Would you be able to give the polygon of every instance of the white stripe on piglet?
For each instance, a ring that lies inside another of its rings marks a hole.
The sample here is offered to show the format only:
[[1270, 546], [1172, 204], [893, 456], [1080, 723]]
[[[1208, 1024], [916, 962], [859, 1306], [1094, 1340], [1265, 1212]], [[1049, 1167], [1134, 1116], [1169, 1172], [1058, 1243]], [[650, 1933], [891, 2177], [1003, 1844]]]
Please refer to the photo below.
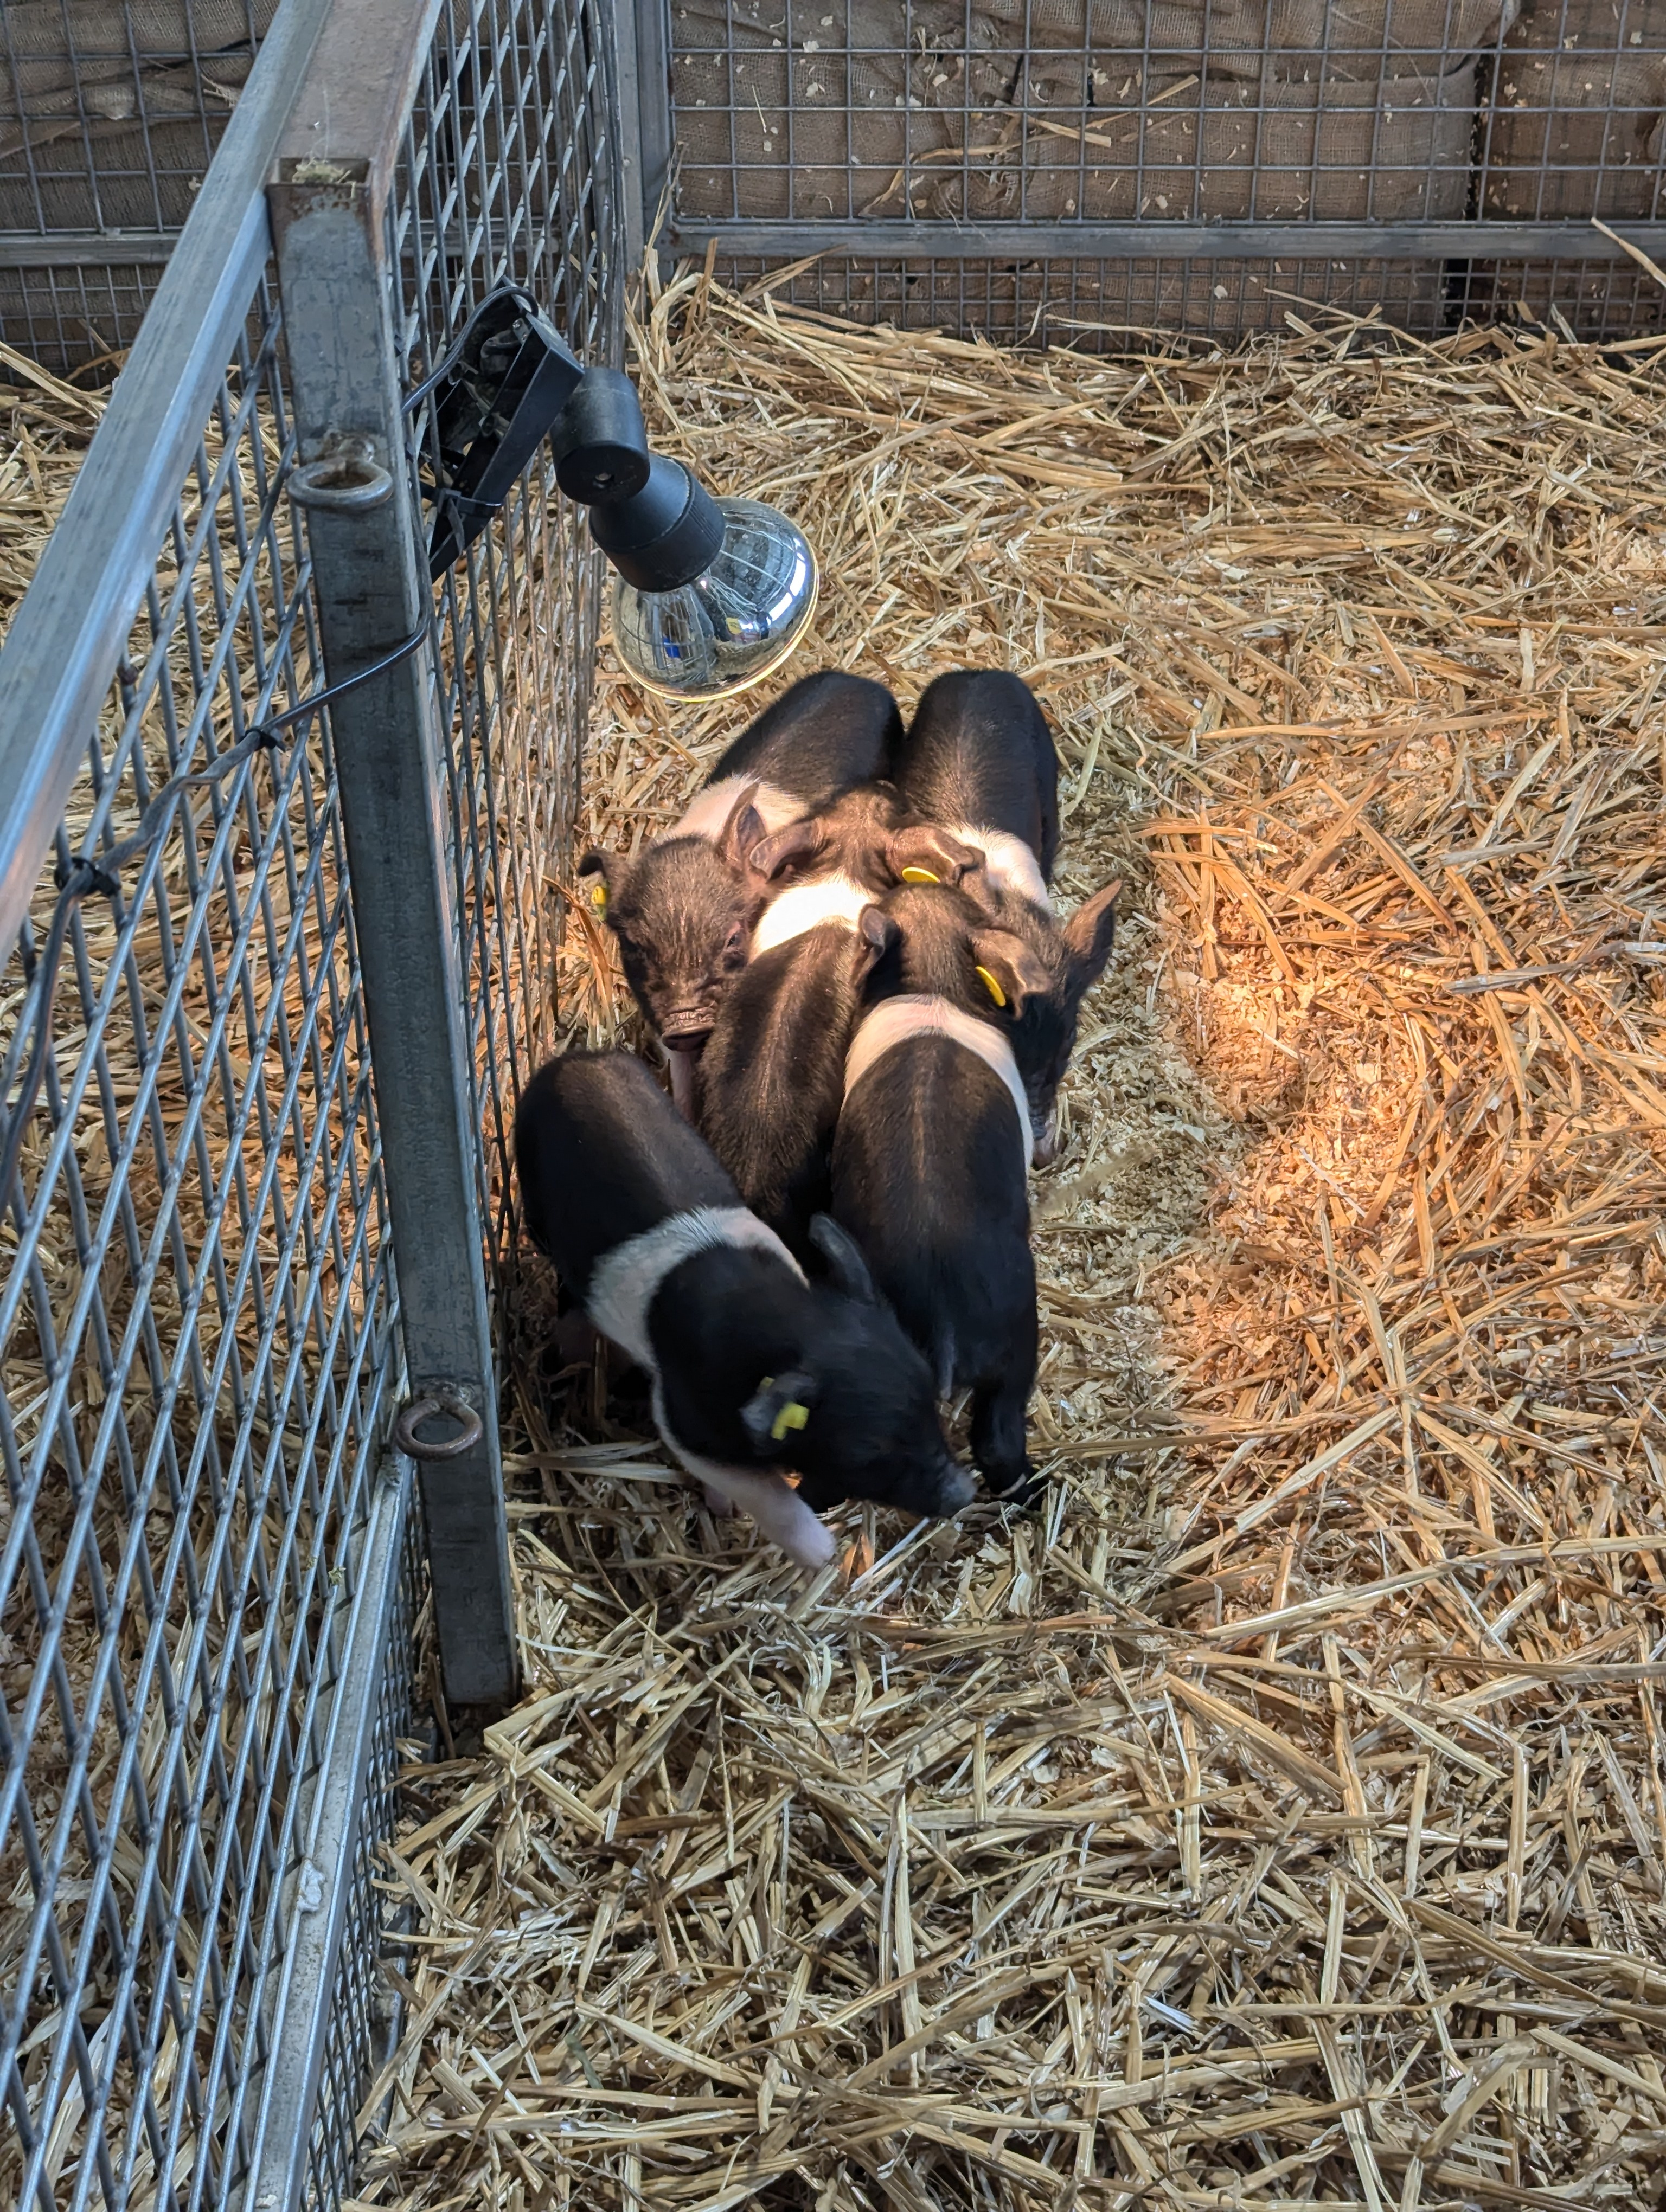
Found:
[[656, 842], [695, 835], [714, 842], [721, 835], [738, 798], [751, 784], [757, 783], [754, 803], [768, 834], [798, 819], [806, 811], [804, 799], [754, 778], [737, 775], [706, 786], [697, 793], [682, 817]]
[[945, 825], [950, 836], [982, 850], [988, 878], [1000, 887], [1023, 897], [1051, 914], [1050, 897], [1035, 852], [1022, 838], [1007, 832], [961, 823]]
[[884, 1000], [860, 1024], [847, 1056], [844, 1095], [847, 1101], [857, 1083], [881, 1056], [911, 1037], [925, 1035], [943, 1035], [976, 1054], [1001, 1079], [1014, 1104], [1024, 1167], [1026, 1172], [1032, 1155], [1034, 1139], [1027, 1097], [1007, 1039], [988, 1024], [939, 996], [909, 993]]
[[839, 874], [790, 888], [772, 902], [754, 932], [751, 951], [754, 957], [791, 940], [825, 922], [837, 921], [854, 929], [864, 907], [872, 902], [872, 895], [848, 877]]

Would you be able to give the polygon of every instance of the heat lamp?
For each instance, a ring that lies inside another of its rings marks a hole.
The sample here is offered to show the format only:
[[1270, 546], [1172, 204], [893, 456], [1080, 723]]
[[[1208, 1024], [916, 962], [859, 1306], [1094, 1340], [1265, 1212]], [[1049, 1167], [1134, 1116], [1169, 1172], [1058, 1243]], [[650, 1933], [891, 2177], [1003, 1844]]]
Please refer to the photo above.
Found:
[[479, 535], [547, 436], [553, 445], [559, 489], [589, 511], [590, 536], [612, 567], [611, 619], [615, 648], [628, 671], [647, 689], [666, 698], [702, 702], [721, 699], [757, 683], [781, 664], [807, 629], [818, 596], [817, 563], [806, 538], [785, 515], [755, 499], [713, 497], [684, 465], [650, 453], [640, 404], [629, 379], [618, 370], [581, 366], [522, 288], [506, 284], [483, 301], [443, 365], [412, 396], [411, 404], [435, 393], [434, 432], [423, 486], [436, 513], [430, 543], [430, 574], [437, 580]]

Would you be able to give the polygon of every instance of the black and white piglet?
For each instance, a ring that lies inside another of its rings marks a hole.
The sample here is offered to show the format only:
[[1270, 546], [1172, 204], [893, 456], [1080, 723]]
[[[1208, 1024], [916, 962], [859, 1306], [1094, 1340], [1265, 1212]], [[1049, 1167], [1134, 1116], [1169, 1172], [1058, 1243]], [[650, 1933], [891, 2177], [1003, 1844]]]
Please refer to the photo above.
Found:
[[1113, 948], [1117, 881], [1096, 892], [1061, 924], [1054, 914], [1049, 891], [1059, 836], [1057, 753], [1043, 713], [1028, 686], [1012, 673], [992, 672], [956, 672], [935, 679], [922, 695], [898, 756], [895, 782], [905, 812], [939, 823], [949, 839], [982, 853], [983, 867], [965, 872], [958, 880], [995, 927], [1022, 938], [1047, 980], [1027, 994], [1011, 1029], [1011, 1043], [1028, 1097], [1039, 1165], [1057, 1152], [1057, 1097], [1077, 1036], [1082, 1000], [1106, 967]]
[[[830, 1153], [842, 1097], [845, 1055], [861, 1008], [863, 985], [886, 940], [875, 912], [873, 874], [852, 875], [839, 865], [836, 834], [824, 845], [818, 824], [825, 817], [810, 817], [808, 840], [796, 837], [797, 824], [754, 853], [754, 866], [787, 872], [789, 885], [771, 899], [754, 932], [749, 963], [727, 992], [698, 1064], [696, 1120], [748, 1203], [777, 1230], [795, 1254], [805, 1255], [811, 1218], [828, 1205]], [[934, 881], [948, 881], [980, 863], [979, 855], [946, 838], [932, 825], [914, 825], [883, 834], [878, 850], [878, 884], [888, 888], [904, 870], [917, 868]], [[834, 818], [851, 809], [881, 824], [893, 810], [885, 787], [860, 787], [831, 811]]]
[[973, 1459], [996, 1497], [1028, 1503], [1034, 1477], [1025, 1441], [1026, 1409], [1038, 1358], [1036, 1280], [1028, 1235], [1027, 1174], [1032, 1140], [1028, 1101], [1009, 1043], [1009, 1024], [1047, 977], [1022, 938], [994, 927], [963, 892], [942, 887], [899, 889], [862, 920], [885, 943], [868, 988], [876, 1002], [859, 1024], [846, 1061], [844, 1097], [831, 1157], [832, 1212], [866, 1251], [881, 1290], [930, 1364], [940, 1396], [970, 1389]]
[[751, 933], [770, 895], [769, 876], [751, 866], [751, 854], [768, 835], [803, 814], [830, 805], [848, 789], [886, 775], [903, 727], [895, 701], [884, 685], [840, 671], [822, 671], [796, 683], [728, 747], [681, 820], [632, 860], [592, 850], [580, 863], [590, 900], [615, 933], [627, 982], [650, 1024], [671, 1051], [673, 1089], [686, 1110], [692, 1097], [691, 1072], [682, 1057], [701, 1050], [725, 991], [746, 962]]
[[946, 1449], [927, 1365], [877, 1294], [860, 1253], [847, 1234], [824, 1216], [812, 1229], [830, 1279], [812, 1283], [772, 1230], [740, 1204], [733, 1182], [660, 1090], [644, 1063], [627, 1054], [573, 1052], [545, 1063], [525, 1089], [516, 1110], [515, 1154], [529, 1231], [599, 1330], [649, 1373], [656, 1425], [667, 1448], [710, 1494], [743, 1507], [773, 1540], [806, 1567], [828, 1564], [835, 1546], [816, 1513], [846, 1498], [865, 1498], [924, 1516], [953, 1513], [973, 1488]]
[[830, 1149], [842, 1099], [847, 1052], [862, 1007], [863, 985], [885, 940], [881, 933], [857, 926], [865, 915], [879, 918], [864, 897], [851, 919], [819, 920], [755, 954], [725, 998], [698, 1065], [696, 1122], [747, 1204], [774, 1228], [795, 1255], [806, 1256], [812, 1218], [829, 1206]]

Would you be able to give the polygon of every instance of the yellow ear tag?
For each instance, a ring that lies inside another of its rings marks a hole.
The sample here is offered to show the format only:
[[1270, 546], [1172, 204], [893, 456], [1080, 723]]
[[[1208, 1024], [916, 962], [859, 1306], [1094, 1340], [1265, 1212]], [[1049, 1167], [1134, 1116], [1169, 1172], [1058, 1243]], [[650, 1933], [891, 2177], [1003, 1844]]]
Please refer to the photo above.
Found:
[[991, 999], [998, 1007], [1004, 1008], [1007, 1003], [1006, 998], [995, 975], [985, 967], [978, 964], [976, 972], [983, 983]]
[[908, 884], [937, 884], [940, 883], [940, 878], [925, 868], [917, 866], [904, 866], [901, 872], [902, 881]]
[[790, 1401], [781, 1408], [772, 1425], [771, 1437], [776, 1442], [783, 1441], [788, 1431], [802, 1431], [807, 1425], [808, 1413], [806, 1407], [796, 1401]]
[[593, 908], [599, 912], [605, 908], [608, 901], [608, 890], [605, 883], [598, 882], [592, 889], [589, 895], [590, 902]]

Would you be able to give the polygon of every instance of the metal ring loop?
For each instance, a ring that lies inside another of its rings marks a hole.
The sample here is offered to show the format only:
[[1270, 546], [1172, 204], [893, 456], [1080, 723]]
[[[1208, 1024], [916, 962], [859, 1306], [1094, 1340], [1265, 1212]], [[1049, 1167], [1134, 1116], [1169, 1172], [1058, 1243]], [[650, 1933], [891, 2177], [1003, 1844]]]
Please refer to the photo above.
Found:
[[393, 482], [391, 474], [362, 453], [344, 451], [303, 465], [292, 472], [286, 486], [292, 499], [307, 508], [345, 514], [360, 514], [380, 508], [392, 494]]
[[[441, 1389], [408, 1401], [398, 1415], [393, 1430], [393, 1440], [401, 1450], [420, 1462], [447, 1462], [461, 1456], [478, 1444], [484, 1435], [482, 1416], [455, 1391]], [[462, 1424], [458, 1434], [438, 1442], [428, 1442], [417, 1437], [416, 1431], [421, 1422], [442, 1414]]]

